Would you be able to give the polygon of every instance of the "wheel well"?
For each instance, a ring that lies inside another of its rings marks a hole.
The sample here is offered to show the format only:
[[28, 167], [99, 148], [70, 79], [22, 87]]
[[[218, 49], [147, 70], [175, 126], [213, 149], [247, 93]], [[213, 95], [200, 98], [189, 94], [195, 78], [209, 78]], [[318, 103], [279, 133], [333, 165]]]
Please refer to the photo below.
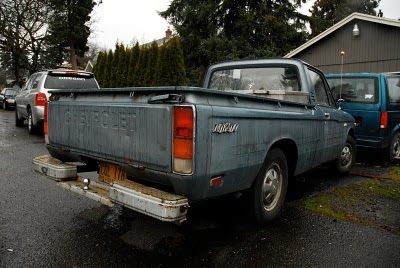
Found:
[[355, 140], [356, 140], [355, 131], [352, 127], [351, 129], [349, 129], [348, 135], [350, 136]]
[[270, 150], [276, 148], [282, 150], [285, 155], [287, 161], [288, 167], [288, 171], [289, 177], [293, 175], [295, 170], [298, 157], [298, 151], [295, 142], [289, 139], [286, 139], [275, 142], [271, 147]]

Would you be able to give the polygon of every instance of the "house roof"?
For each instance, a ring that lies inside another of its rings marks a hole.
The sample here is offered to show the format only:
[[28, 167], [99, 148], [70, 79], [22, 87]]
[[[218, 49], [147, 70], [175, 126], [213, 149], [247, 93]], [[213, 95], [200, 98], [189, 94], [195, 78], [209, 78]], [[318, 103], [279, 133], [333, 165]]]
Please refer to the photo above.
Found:
[[398, 20], [384, 18], [375, 16], [358, 13], [353, 13], [339, 22], [318, 35], [289, 53], [283, 57], [286, 58], [290, 58], [309, 47], [338, 29], [355, 19], [377, 23], [391, 26], [400, 27], [400, 21]]

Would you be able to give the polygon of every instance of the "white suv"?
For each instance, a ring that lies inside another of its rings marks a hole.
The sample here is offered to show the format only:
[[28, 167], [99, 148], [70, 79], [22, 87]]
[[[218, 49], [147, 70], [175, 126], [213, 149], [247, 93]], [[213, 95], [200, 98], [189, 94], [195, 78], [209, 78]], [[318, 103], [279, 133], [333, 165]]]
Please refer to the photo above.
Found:
[[23, 87], [19, 91], [15, 99], [15, 125], [18, 127], [22, 127], [26, 118], [28, 121], [28, 130], [30, 134], [34, 134], [43, 128], [44, 114], [44, 107], [50, 95], [51, 94], [47, 92], [51, 90], [70, 89], [99, 88], [98, 84], [94, 77], [93, 73], [72, 70], [54, 69], [35, 73], [31, 75]]

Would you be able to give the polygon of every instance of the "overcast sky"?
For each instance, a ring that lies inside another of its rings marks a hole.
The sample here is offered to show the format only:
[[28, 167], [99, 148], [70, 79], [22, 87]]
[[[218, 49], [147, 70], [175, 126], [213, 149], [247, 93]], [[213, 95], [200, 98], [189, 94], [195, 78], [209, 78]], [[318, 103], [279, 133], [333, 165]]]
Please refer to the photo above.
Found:
[[[102, 4], [95, 7], [92, 16], [94, 20], [92, 27], [93, 33], [92, 40], [102, 48], [109, 49], [114, 48], [117, 41], [124, 43], [125, 45], [129, 45], [132, 40], [136, 40], [140, 43], [146, 43], [165, 36], [165, 32], [169, 26], [167, 22], [159, 16], [157, 12], [166, 10], [171, 1], [169, 0], [134, 0], [102, 0]], [[399, 6], [399, 0], [382, 0], [378, 9], [382, 9], [385, 18], [400, 19]], [[307, 4], [303, 5], [304, 12], [311, 8], [312, 4], [315, 0], [310, 0]]]

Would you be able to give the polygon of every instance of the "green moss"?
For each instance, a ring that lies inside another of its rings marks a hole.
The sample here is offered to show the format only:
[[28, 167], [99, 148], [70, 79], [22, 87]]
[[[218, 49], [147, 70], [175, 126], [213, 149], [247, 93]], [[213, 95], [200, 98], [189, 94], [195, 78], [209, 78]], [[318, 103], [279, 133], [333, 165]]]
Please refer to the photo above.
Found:
[[373, 179], [364, 182], [358, 185], [358, 188], [363, 191], [363, 192], [368, 194], [386, 197], [390, 198], [399, 199], [400, 201], [400, 183], [390, 183], [386, 182], [386, 184], [383, 180], [385, 179]]
[[393, 167], [392, 170], [388, 176], [388, 177], [397, 182], [400, 183], [400, 167]]
[[333, 199], [337, 199], [335, 197], [326, 193], [323, 194], [318, 196], [305, 199], [303, 204], [306, 209], [316, 212], [320, 214], [344, 220], [355, 222], [362, 222], [362, 220], [357, 218], [350, 214], [343, 212], [338, 211], [334, 209], [330, 206], [330, 203], [333, 202]]
[[333, 192], [333, 194], [336, 198], [341, 200], [349, 204], [356, 204], [360, 201], [354, 193], [355, 190], [353, 185], [349, 187], [344, 187], [335, 189]]
[[[388, 198], [400, 201], [400, 183], [395, 179], [370, 179], [361, 183], [349, 185], [343, 187], [339, 187], [331, 191], [319, 194], [319, 195], [307, 198], [303, 202], [303, 206], [307, 209], [323, 215], [347, 221], [360, 223], [381, 228], [380, 224], [369, 222], [370, 220], [366, 214], [364, 217], [363, 211], [357, 211], [357, 209], [365, 209], [364, 203], [368, 200], [381, 200], [383, 201]], [[392, 232], [396, 234], [400, 233], [399, 228], [393, 227]], [[400, 168], [393, 172], [397, 172], [400, 174]], [[399, 179], [400, 175], [396, 175]]]

